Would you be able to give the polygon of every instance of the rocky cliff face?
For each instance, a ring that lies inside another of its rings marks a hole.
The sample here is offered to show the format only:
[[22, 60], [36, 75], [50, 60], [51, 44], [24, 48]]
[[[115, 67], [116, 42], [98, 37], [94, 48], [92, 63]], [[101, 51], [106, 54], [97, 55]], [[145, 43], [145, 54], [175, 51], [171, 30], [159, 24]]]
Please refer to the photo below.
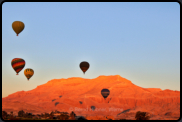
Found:
[[[131, 109], [125, 113], [133, 113], [139, 110], [143, 110], [144, 111], [149, 112], [154, 115], [164, 115], [168, 112], [173, 113], [169, 115], [180, 115], [180, 91], [164, 90], [159, 89], [161, 88], [143, 88], [138, 86], [134, 84], [130, 81], [118, 75], [113, 76], [100, 76], [94, 79], [73, 78], [63, 79], [54, 79], [49, 81], [45, 84], [38, 86], [34, 89], [29, 91], [20, 91], [12, 94], [7, 97], [2, 98], [2, 110], [11, 111], [11, 110], [16, 111], [23, 110], [28, 112], [37, 113], [49, 112], [49, 113], [53, 110], [63, 111], [68, 112], [74, 111], [77, 115], [94, 116], [96, 115], [103, 116], [113, 115], [114, 117], [123, 115], [124, 114], [123, 110]], [[101, 96], [101, 91], [104, 87], [110, 90], [110, 95], [105, 99]], [[95, 106], [95, 110], [91, 110], [91, 106]]]

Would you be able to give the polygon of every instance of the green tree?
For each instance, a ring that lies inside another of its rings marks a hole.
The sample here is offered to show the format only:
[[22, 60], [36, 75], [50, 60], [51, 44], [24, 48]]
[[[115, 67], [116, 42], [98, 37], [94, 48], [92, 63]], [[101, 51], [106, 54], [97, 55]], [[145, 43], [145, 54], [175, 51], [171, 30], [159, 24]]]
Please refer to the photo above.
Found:
[[13, 111], [11, 111], [10, 114], [10, 119], [11, 119], [15, 118], [13, 116]]
[[53, 119], [54, 113], [53, 111], [52, 111], [49, 116], [50, 119]]
[[61, 120], [68, 120], [69, 118], [70, 117], [66, 114], [62, 113], [58, 118]]
[[70, 120], [75, 120], [76, 114], [72, 111], [70, 114]]
[[2, 111], [2, 115], [3, 119], [6, 119], [7, 115], [7, 112], [6, 111]]
[[46, 118], [50, 116], [49, 113], [45, 113], [44, 116]]
[[24, 117], [25, 113], [23, 110], [22, 110], [18, 112], [18, 116], [20, 117]]
[[44, 117], [45, 116], [42, 112], [40, 116], [40, 117]]

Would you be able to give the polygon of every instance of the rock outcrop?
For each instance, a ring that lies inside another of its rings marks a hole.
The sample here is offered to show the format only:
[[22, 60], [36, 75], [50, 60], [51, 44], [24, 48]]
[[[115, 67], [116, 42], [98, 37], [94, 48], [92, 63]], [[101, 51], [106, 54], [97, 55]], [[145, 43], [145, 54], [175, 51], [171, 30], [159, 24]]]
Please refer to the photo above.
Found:
[[[2, 110], [11, 111], [18, 111], [23, 109], [26, 112], [39, 113], [55, 111], [55, 110], [68, 112], [75, 111], [76, 115], [87, 116], [86, 120], [87, 119], [92, 119], [91, 115], [92, 116], [97, 116], [98, 119], [102, 118], [107, 119], [103, 116], [109, 115], [115, 117], [123, 116], [123, 114], [126, 114], [139, 111], [143, 111], [148, 112], [153, 115], [160, 115], [169, 116], [175, 115], [180, 117], [180, 91], [175, 91], [167, 89], [162, 91], [160, 88], [143, 88], [138, 86], [134, 84], [130, 81], [118, 75], [113, 76], [100, 76], [94, 79], [73, 78], [63, 79], [53, 79], [42, 85], [38, 86], [34, 89], [29, 91], [20, 91], [12, 94], [2, 99]], [[104, 87], [110, 90], [110, 95], [105, 99], [101, 96], [101, 91]], [[95, 107], [95, 110], [91, 109], [91, 105]], [[128, 109], [129, 111], [122, 112]], [[174, 114], [170, 114], [170, 112]]]

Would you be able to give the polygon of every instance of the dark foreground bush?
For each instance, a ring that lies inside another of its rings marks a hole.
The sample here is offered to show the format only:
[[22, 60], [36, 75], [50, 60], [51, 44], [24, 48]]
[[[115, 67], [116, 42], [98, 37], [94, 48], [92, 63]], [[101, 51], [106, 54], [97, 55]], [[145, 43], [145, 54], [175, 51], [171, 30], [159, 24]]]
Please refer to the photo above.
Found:
[[80, 117], [76, 120], [87, 120], [87, 119], [83, 117]]
[[7, 115], [8, 115], [6, 111], [2, 111], [2, 118], [5, 119], [6, 119]]
[[135, 116], [136, 120], [149, 120], [149, 117], [146, 112], [142, 112], [138, 111]]
[[25, 114], [26, 113], [22, 110], [18, 112], [18, 117], [23, 117]]
[[66, 114], [62, 113], [59, 117], [59, 120], [68, 120], [69, 118], [70, 117]]

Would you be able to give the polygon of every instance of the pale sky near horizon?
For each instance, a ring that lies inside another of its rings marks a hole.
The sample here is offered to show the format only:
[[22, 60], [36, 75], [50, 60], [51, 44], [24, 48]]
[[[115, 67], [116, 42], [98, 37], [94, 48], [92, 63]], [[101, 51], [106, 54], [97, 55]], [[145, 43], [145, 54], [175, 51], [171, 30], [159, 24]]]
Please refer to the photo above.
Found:
[[[101, 75], [119, 75], [129, 80], [136, 85], [145, 88], [161, 88], [162, 90], [167, 89], [180, 91], [180, 5], [176, 2], [130, 2], [97, 2], [99, 3], [91, 2], [57, 2], [59, 3], [49, 2], [46, 3], [42, 2], [5, 2], [2, 6], [2, 97], [5, 97], [15, 92], [24, 90], [27, 91], [34, 89], [39, 85], [44, 84], [53, 79], [57, 79], [75, 77], [80, 77], [90, 79], [96, 78]], [[17, 76], [11, 65], [11, 60], [15, 58], [23, 58], [26, 63], [22, 71], [21, 70]], [[12, 28], [12, 23], [15, 21], [22, 21], [25, 25], [24, 29], [17, 37]], [[84, 75], [78, 65], [83, 61], [87, 61], [90, 63], [90, 67]], [[27, 68], [31, 68], [34, 70], [34, 74], [28, 82], [23, 72]]]

